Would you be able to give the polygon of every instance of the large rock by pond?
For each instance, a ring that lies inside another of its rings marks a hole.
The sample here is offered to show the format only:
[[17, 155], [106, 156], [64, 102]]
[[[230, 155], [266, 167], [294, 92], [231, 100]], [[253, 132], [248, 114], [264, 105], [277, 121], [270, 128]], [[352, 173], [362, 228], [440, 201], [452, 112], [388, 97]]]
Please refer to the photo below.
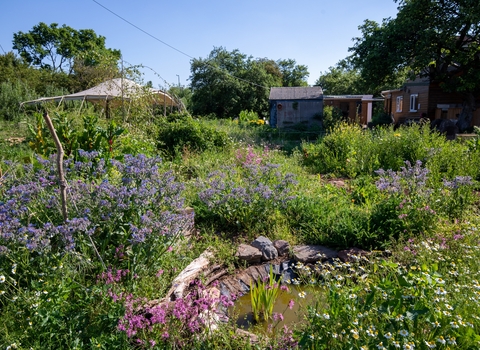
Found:
[[278, 252], [271, 240], [263, 236], [260, 236], [251, 243], [251, 247], [252, 246], [258, 249], [262, 252], [262, 260], [265, 261], [269, 261], [277, 258], [278, 256]]
[[331, 259], [336, 258], [338, 255], [337, 251], [331, 249], [324, 246], [316, 245], [299, 245], [293, 247], [293, 255], [295, 260], [305, 264], [306, 263], [314, 263], [318, 261], [323, 261]]
[[260, 263], [262, 259], [262, 252], [258, 249], [250, 245], [244, 244], [240, 244], [237, 249], [237, 251], [235, 255], [239, 260], [247, 262], [249, 264]]
[[278, 253], [279, 256], [283, 256], [287, 255], [290, 251], [290, 245], [287, 241], [283, 240], [275, 240], [273, 243], [274, 247], [277, 249]]

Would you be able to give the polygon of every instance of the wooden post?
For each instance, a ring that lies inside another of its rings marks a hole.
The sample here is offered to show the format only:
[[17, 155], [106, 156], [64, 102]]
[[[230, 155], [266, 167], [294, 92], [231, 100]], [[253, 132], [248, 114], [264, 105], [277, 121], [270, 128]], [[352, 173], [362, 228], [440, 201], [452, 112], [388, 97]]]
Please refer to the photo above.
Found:
[[61, 200], [61, 208], [64, 221], [66, 221], [68, 218], [66, 199], [66, 193], [67, 183], [64, 176], [63, 165], [63, 161], [64, 153], [63, 148], [57, 135], [52, 122], [47, 112], [44, 112], [43, 116], [46, 123], [51, 133], [55, 143], [57, 150], [57, 167], [59, 180]]

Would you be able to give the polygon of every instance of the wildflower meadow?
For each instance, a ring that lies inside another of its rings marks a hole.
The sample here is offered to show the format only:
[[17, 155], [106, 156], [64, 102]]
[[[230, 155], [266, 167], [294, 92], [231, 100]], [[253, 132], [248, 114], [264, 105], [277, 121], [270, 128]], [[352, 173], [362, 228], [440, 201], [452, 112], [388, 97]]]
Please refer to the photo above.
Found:
[[[340, 124], [313, 142], [298, 138], [296, 147], [284, 148], [269, 126], [258, 123], [202, 120], [181, 116], [148, 123], [143, 127], [100, 125], [97, 145], [85, 150], [87, 141], [74, 143], [63, 162], [67, 184], [67, 218], [63, 217], [55, 150], [41, 147], [48, 135], [25, 135], [26, 140], [18, 145], [0, 141], [0, 349], [439, 349], [480, 349], [480, 218], [479, 213], [480, 139], [450, 140], [426, 126], [393, 127], [365, 130], [354, 124]], [[260, 235], [291, 244], [322, 245], [337, 251], [352, 248], [362, 253], [310, 263], [288, 261], [294, 277], [284, 281], [271, 271], [267, 279], [251, 282], [252, 321], [246, 329], [237, 323], [236, 296], [223, 293], [218, 279], [201, 276], [188, 285], [184, 297], [165, 299], [172, 294], [173, 280], [205, 250], [213, 253], [215, 267], [232, 276], [246, 269], [235, 253], [239, 244], [250, 242]], [[272, 311], [277, 300], [285, 300], [285, 311], [297, 307], [295, 317], [287, 322], [283, 312]], [[103, 123], [100, 119], [83, 116], [72, 127], [86, 123]], [[78, 126], [78, 139], [89, 136]], [[292, 293], [292, 285], [302, 286], [299, 292]]]

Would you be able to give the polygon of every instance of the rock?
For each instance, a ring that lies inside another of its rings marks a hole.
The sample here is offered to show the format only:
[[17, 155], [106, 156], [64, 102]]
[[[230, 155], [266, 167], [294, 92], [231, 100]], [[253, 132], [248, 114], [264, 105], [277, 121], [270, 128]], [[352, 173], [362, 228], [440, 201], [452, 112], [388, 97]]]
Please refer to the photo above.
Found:
[[369, 254], [370, 253], [366, 251], [355, 247], [349, 249], [340, 251], [338, 252], [338, 256], [342, 262], [353, 262], [358, 260], [361, 256], [365, 256]]
[[329, 259], [336, 258], [338, 255], [336, 251], [326, 247], [318, 245], [301, 245], [293, 247], [293, 254], [295, 260], [305, 264], [308, 263], [314, 263], [318, 261], [324, 261]]
[[290, 245], [287, 241], [283, 240], [275, 240], [273, 243], [274, 246], [277, 250], [279, 256], [283, 256], [288, 254], [290, 250]]
[[267, 261], [272, 260], [278, 257], [278, 252], [271, 241], [267, 238], [262, 236], [259, 237], [253, 241], [251, 245], [256, 248], [260, 250], [262, 253], [262, 260]]
[[262, 252], [258, 249], [249, 245], [245, 244], [240, 244], [235, 255], [237, 257], [241, 260], [245, 261], [250, 264], [254, 263], [258, 263], [261, 262], [262, 256]]
[[266, 269], [267, 274], [270, 274], [270, 268], [272, 268], [272, 271], [274, 275], [280, 275], [281, 273], [281, 265], [277, 264], [276, 265], [272, 265], [268, 263], [264, 265], [265, 271]]

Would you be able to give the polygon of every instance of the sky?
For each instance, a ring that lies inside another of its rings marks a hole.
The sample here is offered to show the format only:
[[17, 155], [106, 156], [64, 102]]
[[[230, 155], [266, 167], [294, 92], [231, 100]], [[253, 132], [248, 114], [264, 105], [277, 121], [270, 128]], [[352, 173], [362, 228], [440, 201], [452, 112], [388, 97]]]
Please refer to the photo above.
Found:
[[391, 0], [299, 0], [295, 1], [277, 0], [173, 0], [22, 0], [4, 1], [0, 10], [0, 53], [13, 51], [13, 34], [20, 32], [26, 33], [39, 23], [66, 25], [76, 30], [93, 29], [95, 33], [106, 38], [106, 47], [121, 50], [125, 66], [142, 65], [143, 81], [152, 81], [155, 88], [167, 88], [172, 85], [189, 86], [191, 58], [206, 58], [214, 47], [223, 47], [230, 52], [237, 49], [242, 53], [254, 58], [283, 59], [294, 59], [297, 64], [306, 65], [310, 74], [307, 82], [312, 86], [320, 75], [349, 55], [348, 48], [353, 46], [352, 38], [360, 36], [358, 28], [366, 19], [380, 22], [385, 18], [396, 16], [398, 4]]

